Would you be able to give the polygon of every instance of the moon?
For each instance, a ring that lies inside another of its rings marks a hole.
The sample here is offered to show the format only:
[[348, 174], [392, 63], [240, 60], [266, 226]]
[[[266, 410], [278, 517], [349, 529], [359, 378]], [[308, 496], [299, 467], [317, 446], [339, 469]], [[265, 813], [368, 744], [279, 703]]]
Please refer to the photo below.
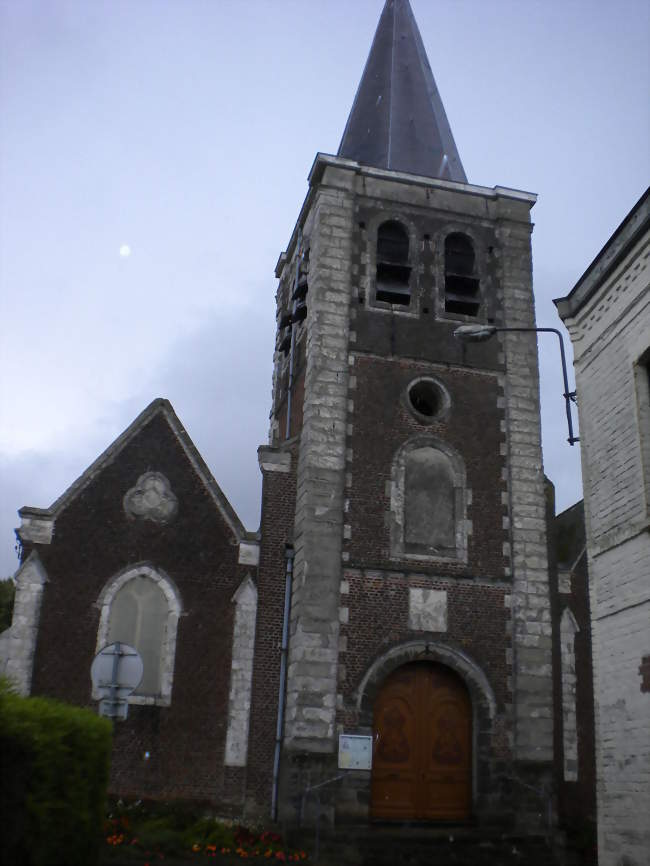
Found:
[[131, 253], [131, 249], [129, 245], [125, 244], [122, 244], [119, 249], [119, 253], [120, 257], [125, 258], [129, 257]]

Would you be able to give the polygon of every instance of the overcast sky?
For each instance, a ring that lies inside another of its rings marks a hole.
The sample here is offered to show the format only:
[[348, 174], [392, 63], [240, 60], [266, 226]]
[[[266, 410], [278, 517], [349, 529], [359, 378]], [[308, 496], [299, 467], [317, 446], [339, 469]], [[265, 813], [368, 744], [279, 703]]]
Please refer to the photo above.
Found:
[[[306, 177], [316, 152], [336, 152], [384, 0], [0, 0], [0, 577], [16, 569], [13, 531], [21, 505], [47, 507], [155, 396], [167, 396], [248, 529], [258, 527], [260, 483], [255, 449], [267, 438], [274, 336], [274, 266], [289, 237], [306, 191]], [[551, 299], [566, 294], [647, 186], [649, 170], [649, 6], [646, 0], [411, 0], [469, 182], [489, 186], [499, 184], [538, 193], [533, 244], [538, 325], [559, 325]], [[545, 471], [556, 484], [559, 510], [580, 499], [579, 449], [567, 446], [559, 356], [553, 337], [540, 337]]]

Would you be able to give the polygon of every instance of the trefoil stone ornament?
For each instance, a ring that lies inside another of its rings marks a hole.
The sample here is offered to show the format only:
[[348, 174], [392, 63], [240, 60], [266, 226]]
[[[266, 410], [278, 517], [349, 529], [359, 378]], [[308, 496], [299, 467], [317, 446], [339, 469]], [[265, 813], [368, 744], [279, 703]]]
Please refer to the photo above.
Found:
[[140, 476], [134, 486], [128, 490], [123, 499], [123, 508], [128, 518], [147, 520], [163, 525], [172, 521], [178, 512], [178, 499], [172, 490], [168, 479], [160, 472], [150, 471]]

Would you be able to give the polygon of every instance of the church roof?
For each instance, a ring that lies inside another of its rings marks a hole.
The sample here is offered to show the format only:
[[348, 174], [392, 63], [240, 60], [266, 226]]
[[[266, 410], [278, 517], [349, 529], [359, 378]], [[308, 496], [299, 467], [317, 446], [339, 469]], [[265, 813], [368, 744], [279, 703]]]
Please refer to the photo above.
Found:
[[465, 183], [467, 180], [409, 1], [405, 0], [386, 0], [363, 74], [346, 126], [337, 155], [366, 165]]

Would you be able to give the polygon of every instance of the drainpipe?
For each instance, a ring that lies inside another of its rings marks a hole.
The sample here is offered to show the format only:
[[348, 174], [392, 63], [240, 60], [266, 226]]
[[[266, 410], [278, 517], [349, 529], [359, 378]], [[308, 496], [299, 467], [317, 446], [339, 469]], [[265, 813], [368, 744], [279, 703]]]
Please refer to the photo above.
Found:
[[289, 629], [289, 622], [291, 603], [294, 551], [292, 546], [286, 545], [285, 550], [286, 563], [285, 578], [285, 594], [280, 663], [280, 676], [275, 748], [274, 757], [271, 814], [272, 820], [277, 822], [278, 804], [278, 790], [280, 759], [283, 735], [286, 694], [287, 661], [288, 655]]

